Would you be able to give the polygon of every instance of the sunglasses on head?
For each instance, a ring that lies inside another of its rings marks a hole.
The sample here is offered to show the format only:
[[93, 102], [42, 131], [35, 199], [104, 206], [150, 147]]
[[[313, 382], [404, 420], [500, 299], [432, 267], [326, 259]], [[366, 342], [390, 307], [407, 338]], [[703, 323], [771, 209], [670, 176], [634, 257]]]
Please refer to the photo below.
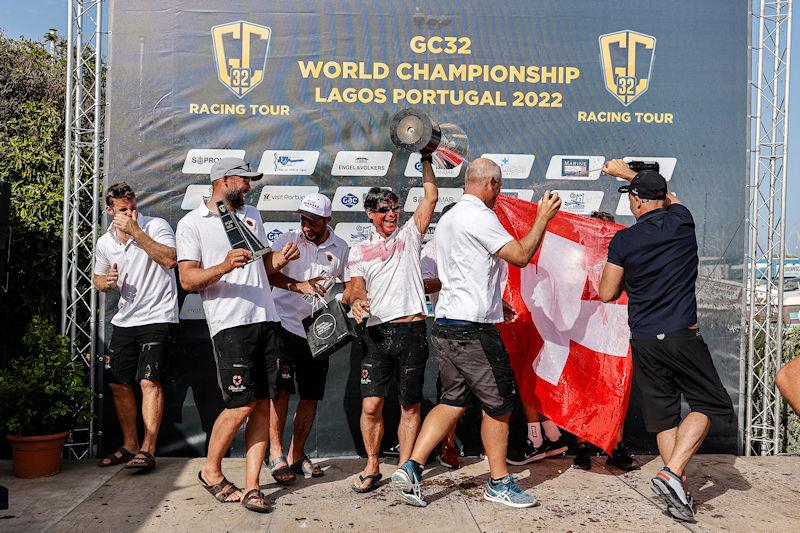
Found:
[[386, 214], [390, 212], [390, 211], [394, 212], [398, 212], [400, 210], [400, 206], [395, 204], [396, 205], [389, 206], [385, 206], [374, 209], [373, 211], [377, 213]]

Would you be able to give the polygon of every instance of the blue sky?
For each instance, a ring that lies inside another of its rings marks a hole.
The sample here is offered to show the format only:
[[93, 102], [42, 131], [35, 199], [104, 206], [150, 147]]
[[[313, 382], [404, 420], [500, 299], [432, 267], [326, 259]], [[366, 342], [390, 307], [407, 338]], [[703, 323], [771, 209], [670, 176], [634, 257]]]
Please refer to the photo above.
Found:
[[[800, 256], [800, 170], [800, 107], [800, 28], [794, 28], [792, 48], [793, 54], [791, 69], [791, 85], [794, 89], [790, 99], [790, 121], [788, 167], [788, 200], [787, 233], [789, 252]], [[40, 39], [51, 28], [56, 28], [64, 36], [66, 32], [66, 0], [0, 0], [0, 7], [3, 13], [0, 19], [0, 25], [5, 31], [6, 36], [11, 37], [24, 36], [33, 39]]]

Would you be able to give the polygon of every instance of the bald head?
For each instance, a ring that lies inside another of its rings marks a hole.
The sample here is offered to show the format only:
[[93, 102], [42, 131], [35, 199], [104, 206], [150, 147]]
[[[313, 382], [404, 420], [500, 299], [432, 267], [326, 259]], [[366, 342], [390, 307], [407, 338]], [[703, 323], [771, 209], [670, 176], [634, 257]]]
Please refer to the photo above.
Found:
[[500, 181], [501, 175], [501, 170], [498, 164], [487, 158], [478, 158], [470, 163], [466, 171], [465, 183], [467, 187], [474, 185], [478, 186], [487, 180], [494, 178]]
[[465, 184], [465, 194], [471, 194], [481, 199], [489, 208], [493, 208], [497, 197], [500, 192], [502, 184], [502, 173], [500, 167], [493, 161], [487, 158], [478, 158], [470, 163], [466, 171]]

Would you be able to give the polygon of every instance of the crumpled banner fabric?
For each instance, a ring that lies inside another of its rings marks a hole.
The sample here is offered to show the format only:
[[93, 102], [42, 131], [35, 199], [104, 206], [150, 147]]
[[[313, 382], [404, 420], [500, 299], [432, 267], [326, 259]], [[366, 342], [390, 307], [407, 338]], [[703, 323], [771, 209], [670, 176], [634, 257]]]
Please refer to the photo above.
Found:
[[[503, 297], [512, 304], [518, 316], [512, 323], [497, 325], [509, 354], [522, 400], [563, 428], [610, 453], [615, 445], [626, 414], [631, 384], [632, 368], [627, 320], [627, 295], [612, 303], [604, 304], [599, 299], [597, 291], [607, 255], [608, 244], [621, 225], [589, 217], [560, 212], [550, 223], [537, 253], [523, 270], [510, 265]], [[501, 195], [494, 208], [502, 225], [517, 239], [522, 238], [533, 224], [538, 205]]]

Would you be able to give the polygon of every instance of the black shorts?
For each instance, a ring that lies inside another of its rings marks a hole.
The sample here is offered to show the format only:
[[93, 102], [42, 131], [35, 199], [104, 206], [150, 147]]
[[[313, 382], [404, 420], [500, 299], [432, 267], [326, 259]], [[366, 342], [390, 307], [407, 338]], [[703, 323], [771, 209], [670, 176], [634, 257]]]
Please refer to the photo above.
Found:
[[213, 336], [218, 382], [226, 408], [242, 407], [251, 402], [270, 398], [270, 378], [276, 371], [278, 355], [280, 355], [278, 333], [280, 322], [261, 322], [224, 329]]
[[128, 384], [145, 379], [151, 381], [160, 381], [165, 363], [173, 342], [174, 323], [159, 323], [139, 326], [125, 327], [113, 326], [107, 354], [104, 359], [104, 368], [107, 381], [117, 384]]
[[328, 359], [314, 359], [311, 354], [307, 339], [290, 332], [282, 327], [279, 329], [280, 347], [280, 354], [277, 364], [277, 369], [274, 379], [270, 381], [273, 388], [271, 392], [273, 399], [277, 396], [277, 391], [285, 391], [291, 394], [299, 393], [299, 399], [323, 401], [329, 364]]
[[502, 416], [512, 411], [516, 394], [515, 382], [508, 353], [494, 324], [474, 323], [466, 326], [434, 325], [432, 333], [432, 341], [437, 351], [439, 364], [439, 370], [442, 387], [440, 403], [457, 407], [467, 407], [473, 397], [480, 401], [484, 412], [491, 416]]
[[400, 405], [410, 405], [422, 402], [425, 367], [428, 356], [427, 329], [425, 320], [405, 323], [386, 323], [367, 327], [366, 344], [368, 349], [362, 360], [360, 381], [362, 397], [384, 397], [388, 395], [390, 381], [394, 375], [398, 375], [398, 397]]
[[644, 421], [647, 431], [657, 433], [677, 427], [681, 420], [681, 393], [693, 411], [703, 413], [710, 418], [729, 422], [733, 420], [734, 414], [731, 398], [722, 384], [715, 368], [708, 348], [698, 330], [686, 330], [666, 334], [665, 338], [631, 339], [633, 358], [633, 381], [641, 396]]

